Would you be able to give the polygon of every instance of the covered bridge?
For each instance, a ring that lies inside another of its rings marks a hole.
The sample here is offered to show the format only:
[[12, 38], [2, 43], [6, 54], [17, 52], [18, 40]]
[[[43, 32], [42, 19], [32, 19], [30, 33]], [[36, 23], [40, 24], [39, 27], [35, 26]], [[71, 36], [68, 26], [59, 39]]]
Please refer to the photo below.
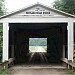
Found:
[[[74, 44], [74, 37], [73, 33], [74, 29], [75, 16], [58, 10], [53, 8], [51, 8], [42, 4], [38, 3], [32, 5], [19, 10], [3, 16], [1, 17], [0, 18], [0, 23], [3, 23], [3, 56], [2, 60], [3, 62], [9, 59], [10, 58], [15, 58], [15, 61], [13, 61], [17, 64], [18, 62], [18, 64], [23, 63], [23, 64], [27, 63], [27, 62], [29, 58], [27, 55], [28, 55], [29, 51], [29, 38], [47, 38], [47, 52], [46, 56], [48, 60], [48, 63], [57, 63], [59, 62], [61, 58], [66, 58], [71, 61], [73, 62], [73, 54], [74, 46], [73, 48]], [[27, 43], [28, 45], [25, 48], [25, 46]], [[58, 58], [58, 60], [55, 59]]]

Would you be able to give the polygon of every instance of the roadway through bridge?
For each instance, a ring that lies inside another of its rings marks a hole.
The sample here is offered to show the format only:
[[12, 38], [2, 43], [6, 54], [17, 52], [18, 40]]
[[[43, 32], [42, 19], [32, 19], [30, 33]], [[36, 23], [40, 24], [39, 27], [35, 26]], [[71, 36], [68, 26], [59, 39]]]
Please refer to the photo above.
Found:
[[69, 75], [67, 71], [66, 72], [66, 68], [60, 65], [49, 65], [35, 66], [29, 66], [21, 65], [19, 66], [20, 65], [12, 67], [12, 70], [9, 75]]

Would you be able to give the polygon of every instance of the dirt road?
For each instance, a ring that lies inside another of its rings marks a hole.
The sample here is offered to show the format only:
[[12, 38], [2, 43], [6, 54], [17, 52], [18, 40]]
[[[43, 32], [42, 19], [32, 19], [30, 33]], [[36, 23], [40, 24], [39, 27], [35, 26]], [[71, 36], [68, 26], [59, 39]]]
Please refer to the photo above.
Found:
[[13, 67], [11, 72], [10, 75], [69, 75], [64, 68], [58, 68], [60, 67], [56, 68], [44, 67], [24, 67], [20, 66], [22, 67], [19, 66], [17, 67]]

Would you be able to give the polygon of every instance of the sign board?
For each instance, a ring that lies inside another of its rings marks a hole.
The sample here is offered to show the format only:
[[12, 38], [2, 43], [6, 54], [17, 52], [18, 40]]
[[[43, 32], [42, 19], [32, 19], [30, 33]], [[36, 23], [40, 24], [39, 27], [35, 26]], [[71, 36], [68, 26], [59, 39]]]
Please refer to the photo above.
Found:
[[30, 9], [21, 14], [23, 16], [50, 16], [51, 12], [48, 10], [41, 7], [37, 7]]
[[66, 17], [62, 15], [49, 9], [42, 6], [35, 6], [30, 8], [28, 9], [27, 9], [24, 11], [14, 16], [17, 17]]
[[38, 12], [34, 11], [36, 12], [26, 12], [26, 14], [50, 14], [50, 12]]

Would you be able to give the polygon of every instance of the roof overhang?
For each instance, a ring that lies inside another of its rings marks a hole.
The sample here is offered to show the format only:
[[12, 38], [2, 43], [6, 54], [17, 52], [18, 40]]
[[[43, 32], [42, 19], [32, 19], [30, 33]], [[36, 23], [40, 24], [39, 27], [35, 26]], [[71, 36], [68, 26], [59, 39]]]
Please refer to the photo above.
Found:
[[[23, 12], [33, 8], [37, 6], [39, 6], [51, 11], [59, 14], [64, 16], [66, 17], [59, 17], [60, 18], [71, 18], [72, 19], [73, 18], [74, 20], [75, 16], [75, 15], [70, 14], [56, 9], [50, 7], [40, 3], [35, 3], [37, 4], [33, 4], [29, 6], [18, 10], [14, 12], [12, 12], [3, 16], [0, 17], [0, 19], [1, 21], [7, 19], [5, 20], [9, 19], [7, 20], [11, 19], [12, 18], [12, 16], [16, 15]], [[43, 16], [41, 16], [39, 17], [40, 16], [35, 16], [40, 18]], [[45, 18], [48, 18], [46, 17], [51, 18], [53, 17], [50, 17], [46, 16]], [[54, 17], [54, 18], [58, 18], [58, 17]], [[15, 18], [15, 17], [14, 16], [14, 18]], [[19, 18], [19, 17], [18, 16], [18, 18]], [[26, 18], [27, 18], [27, 17], [26, 16]], [[14, 21], [14, 20], [13, 19], [13, 21]], [[10, 18], [10, 17], [11, 17], [11, 18]]]

